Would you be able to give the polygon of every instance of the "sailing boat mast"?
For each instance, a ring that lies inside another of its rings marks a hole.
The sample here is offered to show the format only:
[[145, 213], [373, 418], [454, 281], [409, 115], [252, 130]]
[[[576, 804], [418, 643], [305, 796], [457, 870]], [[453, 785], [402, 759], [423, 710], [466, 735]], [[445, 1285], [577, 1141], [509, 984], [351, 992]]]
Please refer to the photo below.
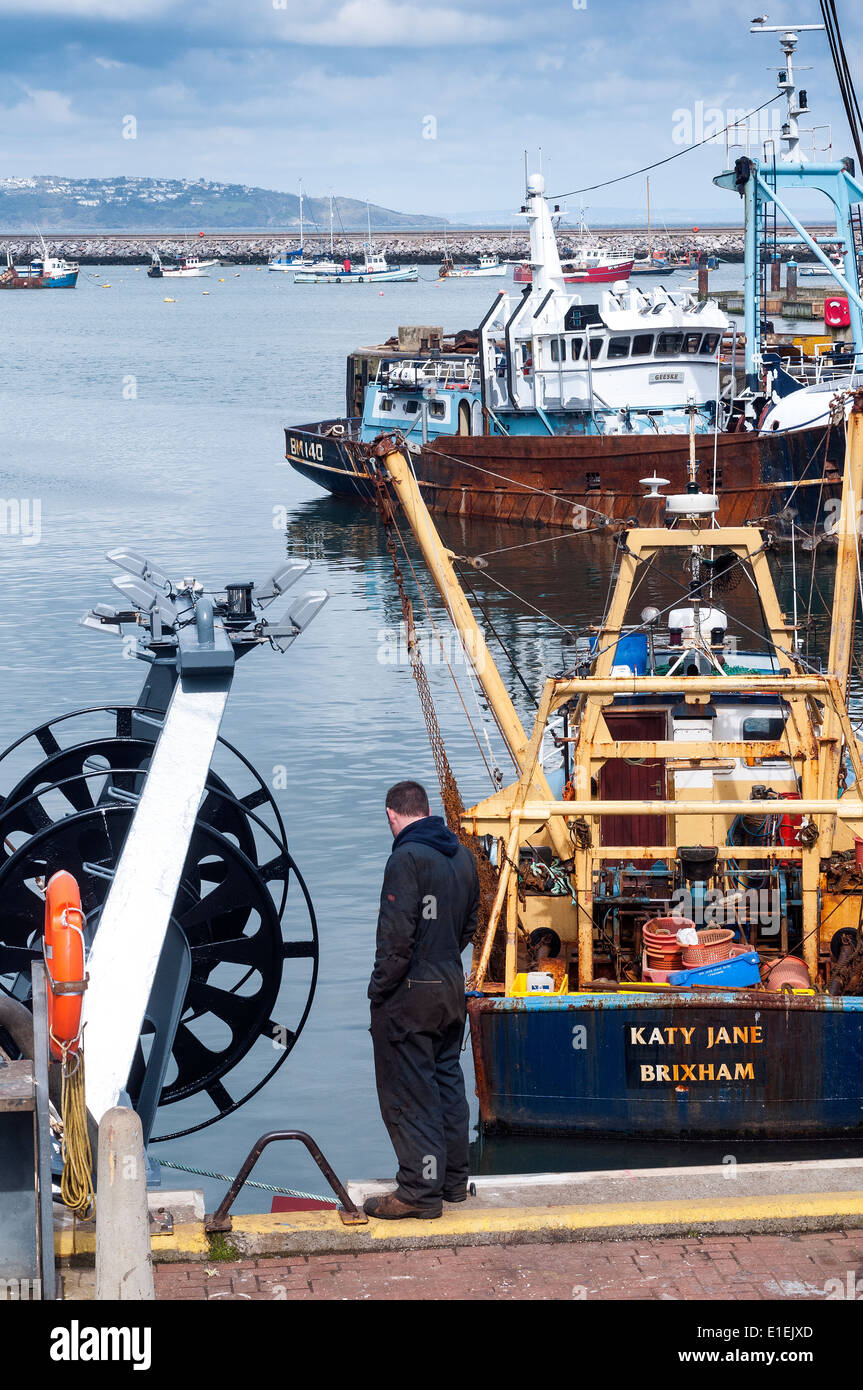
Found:
[[329, 198], [330, 242], [330, 254], [331, 260], [334, 260], [334, 242], [333, 219], [333, 196], [331, 191]]
[[650, 211], [650, 181], [648, 176], [646, 180], [647, 219], [647, 232], [648, 254], [648, 261], [652, 260], [651, 230]]
[[300, 181], [299, 192], [299, 214], [300, 236], [300, 249], [303, 250], [304, 246], [303, 212], [303, 188], [302, 181]]

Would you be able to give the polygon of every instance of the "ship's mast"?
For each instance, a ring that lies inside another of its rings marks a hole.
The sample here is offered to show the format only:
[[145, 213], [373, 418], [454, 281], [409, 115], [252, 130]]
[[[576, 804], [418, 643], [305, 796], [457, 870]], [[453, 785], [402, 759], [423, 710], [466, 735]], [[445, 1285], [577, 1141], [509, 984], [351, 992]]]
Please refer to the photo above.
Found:
[[534, 294], [545, 296], [549, 290], [566, 290], [557, 242], [545, 193], [545, 181], [543, 175], [536, 173], [529, 175], [527, 182], [527, 200], [524, 209], [528, 220], [530, 239], [530, 257], [532, 270]]
[[778, 70], [778, 87], [786, 96], [786, 114], [780, 137], [785, 147], [780, 157], [784, 163], [805, 162], [805, 156], [801, 153], [798, 120], [800, 113], [810, 111], [806, 100], [800, 103], [797, 98], [793, 60], [794, 52], [798, 42], [798, 33], [806, 31], [823, 31], [824, 25], [818, 24], [796, 25], [792, 28], [785, 26], [769, 26], [758, 23], [751, 26], [750, 33], [776, 33], [780, 35], [780, 43], [785, 59], [784, 66]]

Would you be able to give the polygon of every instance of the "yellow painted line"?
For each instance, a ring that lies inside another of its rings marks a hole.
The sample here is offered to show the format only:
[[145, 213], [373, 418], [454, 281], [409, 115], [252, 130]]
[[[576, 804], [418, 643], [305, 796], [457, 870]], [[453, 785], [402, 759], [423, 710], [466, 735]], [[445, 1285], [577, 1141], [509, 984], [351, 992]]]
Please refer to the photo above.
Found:
[[[419, 1233], [460, 1236], [482, 1233], [530, 1232], [553, 1229], [574, 1231], [605, 1228], [677, 1225], [688, 1228], [704, 1224], [742, 1220], [748, 1221], [859, 1215], [863, 1218], [863, 1192], [856, 1190], [848, 1193], [802, 1194], [740, 1197], [735, 1200], [689, 1200], [596, 1204], [584, 1206], [557, 1206], [485, 1209], [449, 1214], [431, 1222], [412, 1221], [408, 1224]], [[391, 1228], [407, 1223], [372, 1221], [364, 1229], [376, 1239], [384, 1240], [399, 1233]]]
[[225, 1236], [230, 1243], [231, 1236], [272, 1236], [282, 1233], [312, 1234], [354, 1233], [380, 1241], [414, 1235], [469, 1236], [484, 1233], [526, 1232], [553, 1229], [579, 1230], [627, 1226], [668, 1225], [690, 1226], [722, 1221], [863, 1215], [863, 1192], [856, 1190], [848, 1192], [791, 1194], [720, 1199], [609, 1203], [581, 1205], [475, 1209], [446, 1214], [436, 1220], [377, 1221], [372, 1217], [366, 1226], [346, 1227], [335, 1212], [282, 1213], [246, 1215], [235, 1218], [232, 1231]]

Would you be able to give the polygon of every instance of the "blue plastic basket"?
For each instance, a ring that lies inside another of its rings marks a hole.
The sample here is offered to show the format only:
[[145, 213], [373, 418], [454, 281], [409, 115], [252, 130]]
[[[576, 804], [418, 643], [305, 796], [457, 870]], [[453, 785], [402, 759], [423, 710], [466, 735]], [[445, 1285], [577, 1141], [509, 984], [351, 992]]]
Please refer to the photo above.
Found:
[[755, 951], [737, 955], [721, 961], [706, 965], [671, 972], [667, 978], [671, 985], [696, 986], [700, 984], [733, 987], [754, 985], [760, 982], [759, 957]]

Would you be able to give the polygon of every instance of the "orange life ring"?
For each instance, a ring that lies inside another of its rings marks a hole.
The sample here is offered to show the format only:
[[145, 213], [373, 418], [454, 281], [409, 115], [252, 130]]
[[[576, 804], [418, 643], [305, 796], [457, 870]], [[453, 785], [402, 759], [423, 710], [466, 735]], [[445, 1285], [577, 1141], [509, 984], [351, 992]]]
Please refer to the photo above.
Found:
[[62, 869], [53, 875], [47, 884], [45, 901], [44, 952], [47, 975], [47, 1007], [51, 1055], [59, 1061], [65, 1051], [77, 1052], [79, 1047], [83, 994], [86, 987], [83, 927], [85, 923], [77, 881], [69, 872]]

